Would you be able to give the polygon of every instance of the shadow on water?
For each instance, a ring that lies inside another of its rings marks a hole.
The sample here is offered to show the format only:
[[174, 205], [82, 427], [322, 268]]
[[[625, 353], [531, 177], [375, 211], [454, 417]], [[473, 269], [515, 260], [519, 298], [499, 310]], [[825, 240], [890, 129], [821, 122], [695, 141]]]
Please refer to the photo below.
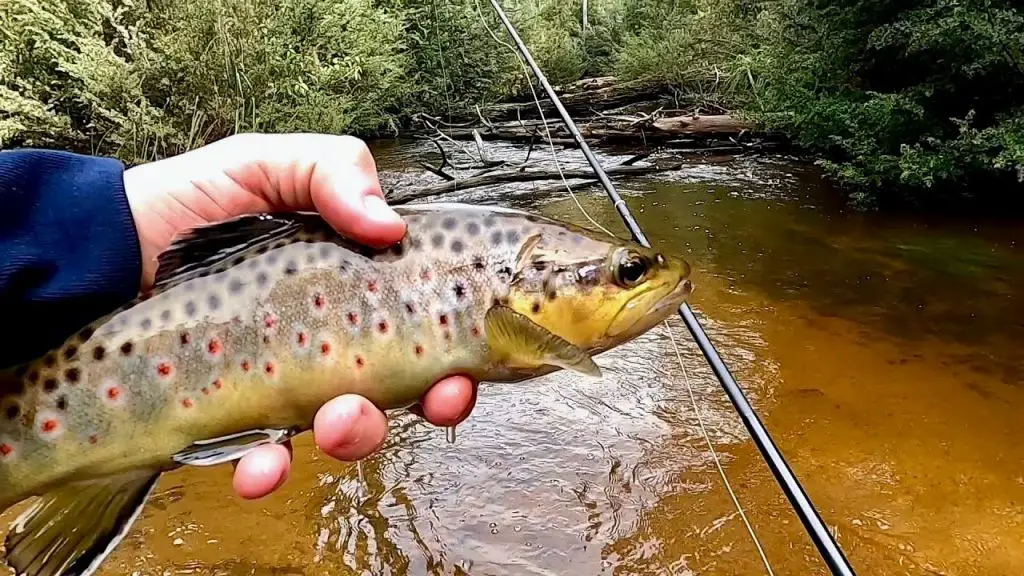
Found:
[[[844, 212], [805, 165], [781, 158], [708, 159], [690, 162], [678, 171], [618, 182], [622, 193], [655, 246], [684, 256], [695, 266], [694, 306], [709, 335], [767, 423], [861, 574], [1018, 574], [1024, 567], [1024, 554], [1014, 548], [1024, 535], [1021, 427], [1017, 413], [1023, 300], [1010, 289], [1024, 281], [1024, 264], [1012, 229], [910, 221]], [[564, 371], [513, 386], [483, 386], [476, 410], [450, 445], [443, 432], [405, 414], [392, 414], [392, 435], [382, 452], [363, 463], [364, 484], [354, 467], [319, 455], [307, 434], [295, 443], [295, 465], [287, 485], [263, 501], [243, 502], [230, 495], [230, 467], [181, 470], [162, 478], [152, 505], [103, 569], [103, 574], [361, 574], [641, 574], [764, 574], [760, 560], [718, 475], [689, 400], [691, 389], [714, 447], [778, 574], [826, 574], [823, 566], [681, 322], [669, 323], [684, 359], [680, 367], [664, 325], [596, 359], [606, 375], [599, 381]], [[443, 200], [517, 206], [591, 227], [561, 184], [533, 183], [460, 191]], [[438, 182], [415, 165], [434, 152], [428, 143], [380, 143], [375, 151], [384, 187]], [[624, 238], [628, 233], [597, 185], [573, 185], [581, 204], [596, 221]], [[522, 147], [489, 142], [492, 154], [522, 159]], [[564, 168], [585, 165], [578, 151], [558, 151]], [[552, 168], [550, 149], [536, 149], [533, 160]], [[631, 154], [602, 152], [609, 164]]]

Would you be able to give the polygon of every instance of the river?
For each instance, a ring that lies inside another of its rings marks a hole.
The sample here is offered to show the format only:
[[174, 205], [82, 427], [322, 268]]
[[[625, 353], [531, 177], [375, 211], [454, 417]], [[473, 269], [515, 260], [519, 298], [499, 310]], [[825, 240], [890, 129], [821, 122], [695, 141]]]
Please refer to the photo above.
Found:
[[[849, 211], [809, 164], [780, 157], [693, 159], [677, 171], [618, 181], [621, 193], [656, 247], [684, 256], [695, 267], [694, 309], [859, 574], [1024, 574], [1024, 389], [1024, 292], [1024, 257], [1020, 230], [1008, 224], [915, 219]], [[449, 444], [444, 431], [402, 414], [394, 416], [389, 444], [361, 470], [317, 454], [307, 433], [296, 442], [293, 474], [277, 494], [248, 503], [230, 492], [231, 467], [181, 470], [164, 476], [140, 520], [101, 572], [109, 575], [544, 574], [689, 575], [766, 574], [758, 552], [720, 478], [691, 401], [691, 392], [714, 450], [776, 574], [819, 575], [828, 572], [678, 316], [669, 322], [682, 355], [680, 365], [664, 326], [597, 358], [606, 376], [597, 382], [564, 371], [514, 386], [483, 386], [476, 410]], [[546, 182], [469, 190], [444, 199], [524, 207], [591, 227], [562, 184]], [[429, 145], [385, 142], [374, 146], [385, 186], [440, 180], [415, 166], [433, 150]], [[579, 202], [595, 221], [624, 237], [629, 235], [598, 185], [575, 184]], [[489, 143], [494, 155], [522, 158], [522, 147]], [[559, 151], [563, 168], [585, 166], [578, 151]], [[533, 161], [552, 167], [550, 148], [536, 148]], [[617, 162], [630, 154], [603, 150], [602, 161]]]

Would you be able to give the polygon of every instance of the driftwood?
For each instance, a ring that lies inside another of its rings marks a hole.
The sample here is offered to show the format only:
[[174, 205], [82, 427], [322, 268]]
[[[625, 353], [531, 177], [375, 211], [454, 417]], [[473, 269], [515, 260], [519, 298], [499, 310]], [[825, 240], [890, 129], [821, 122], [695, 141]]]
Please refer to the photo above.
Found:
[[[632, 116], [603, 116], [577, 125], [583, 138], [608, 141], [634, 140], [661, 141], [685, 135], [714, 136], [735, 136], [753, 130], [752, 124], [728, 115], [685, 115], [662, 117], [651, 115], [650, 117]], [[491, 140], [528, 141], [539, 137], [545, 139], [543, 122], [539, 120], [493, 123], [477, 128], [451, 128], [444, 132], [452, 139], [472, 139], [478, 137]], [[572, 141], [570, 133], [562, 121], [548, 121], [547, 125], [551, 135], [557, 142]]]
[[[455, 180], [416, 189], [388, 197], [388, 204], [402, 204], [418, 199], [483, 186], [515, 182], [523, 182], [560, 179], [563, 175], [566, 180], [572, 179], [597, 180], [596, 174], [591, 169], [572, 169], [562, 170], [561, 176], [557, 170], [541, 170], [527, 171], [521, 169], [497, 172], [474, 176], [460, 180]], [[624, 163], [619, 165], [604, 168], [605, 173], [610, 177], [629, 175], [640, 175], [680, 169], [681, 163], [664, 166], [640, 166]]]

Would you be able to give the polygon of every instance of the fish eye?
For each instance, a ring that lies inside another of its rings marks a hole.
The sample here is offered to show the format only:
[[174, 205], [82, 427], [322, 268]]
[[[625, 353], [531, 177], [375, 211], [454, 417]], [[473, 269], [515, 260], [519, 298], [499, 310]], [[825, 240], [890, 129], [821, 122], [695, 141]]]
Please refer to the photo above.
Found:
[[629, 251], [625, 251], [620, 254], [617, 262], [614, 268], [614, 277], [616, 282], [623, 287], [630, 288], [640, 283], [645, 277], [649, 268], [647, 260], [641, 255], [635, 252]]

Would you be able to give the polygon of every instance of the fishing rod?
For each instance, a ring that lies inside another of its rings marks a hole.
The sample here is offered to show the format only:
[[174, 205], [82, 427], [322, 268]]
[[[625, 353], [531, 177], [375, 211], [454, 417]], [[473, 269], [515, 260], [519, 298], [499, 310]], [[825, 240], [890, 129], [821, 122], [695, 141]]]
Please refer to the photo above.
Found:
[[[729, 398], [773, 474], [833, 575], [854, 576], [855, 572], [777, 446], [713, 345], [687, 302], [683, 302], [678, 312]], [[556, 94], [497, 0], [490, 0], [496, 13], [547, 94], [613, 203], [615, 208], [637, 242], [649, 248], [650, 243], [627, 206], [604, 171]]]

